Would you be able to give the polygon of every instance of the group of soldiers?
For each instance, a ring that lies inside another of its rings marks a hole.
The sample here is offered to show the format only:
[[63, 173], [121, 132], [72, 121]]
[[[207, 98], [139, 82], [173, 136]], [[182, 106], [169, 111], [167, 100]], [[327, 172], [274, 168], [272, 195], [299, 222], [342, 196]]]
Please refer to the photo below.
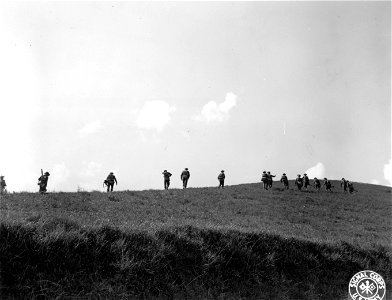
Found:
[[[298, 190], [307, 189], [311, 185], [310, 180], [306, 173], [301, 177], [300, 173], [295, 180], [295, 184]], [[41, 176], [38, 178], [39, 192], [44, 195], [47, 191], [47, 185], [50, 174], [47, 172], [43, 173], [41, 169]], [[263, 189], [267, 190], [272, 188], [273, 182], [273, 177], [277, 177], [269, 172], [263, 171], [261, 180], [263, 184]], [[117, 180], [113, 172], [110, 172], [106, 179], [104, 180], [103, 185], [107, 187], [107, 192], [112, 192], [113, 190], [114, 184], [118, 184]], [[344, 192], [354, 193], [354, 184], [342, 177], [341, 186]], [[188, 181], [191, 175], [187, 167], [182, 172], [180, 178], [183, 184], [183, 189], [187, 189]], [[169, 189], [171, 173], [166, 170], [162, 172], [164, 180], [164, 188], [165, 190]], [[218, 188], [224, 188], [225, 172], [223, 169], [217, 177], [219, 184]], [[283, 172], [280, 181], [283, 185], [284, 189], [289, 189], [289, 181], [287, 175]], [[6, 192], [6, 183], [3, 176], [0, 176], [0, 193], [2, 194]], [[334, 187], [328, 179], [324, 177], [324, 182], [325, 190], [331, 192]], [[321, 189], [321, 181], [315, 177], [312, 184], [315, 190], [320, 191]]]
[[[311, 186], [310, 180], [306, 173], [301, 177], [300, 173], [295, 180], [295, 184], [298, 190], [302, 190], [304, 187], [307, 191], [310, 184]], [[276, 177], [276, 175], [273, 175], [269, 172], [263, 171], [261, 180], [263, 183], [263, 189], [267, 190], [272, 187], [273, 181], [273, 177]], [[355, 191], [353, 183], [349, 181], [342, 177], [341, 183], [341, 187], [345, 193], [346, 192], [352, 193]], [[283, 173], [280, 180], [284, 187], [284, 189], [289, 189], [289, 181], [287, 175]], [[316, 177], [314, 177], [313, 182], [313, 188], [318, 191], [322, 190], [321, 189], [321, 184], [320, 180]], [[324, 182], [325, 190], [332, 193], [332, 188], [334, 188], [331, 183], [327, 178], [324, 178]]]
[[[190, 173], [188, 168], [185, 168], [182, 172], [180, 178], [183, 184], [183, 189], [186, 189], [187, 187], [188, 181], [190, 177]], [[170, 178], [172, 175], [171, 173], [166, 170], [165, 169], [162, 173], [164, 178], [164, 189], [168, 189], [170, 185]], [[225, 174], [223, 169], [219, 174], [217, 178], [219, 182], [218, 190], [220, 188], [224, 189]]]
[[[180, 178], [183, 184], [183, 189], [186, 189], [187, 187], [188, 181], [190, 177], [190, 173], [188, 168], [185, 168], [182, 172]], [[164, 189], [168, 189], [170, 185], [170, 178], [172, 175], [171, 173], [166, 170], [165, 169], [162, 173], [164, 178]]]

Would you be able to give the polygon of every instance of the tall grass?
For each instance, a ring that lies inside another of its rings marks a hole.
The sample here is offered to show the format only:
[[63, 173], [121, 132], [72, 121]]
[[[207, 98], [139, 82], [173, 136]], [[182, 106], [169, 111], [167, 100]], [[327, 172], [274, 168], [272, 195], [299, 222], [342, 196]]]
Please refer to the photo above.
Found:
[[83, 229], [76, 223], [63, 218], [59, 218], [40, 224], [20, 225], [0, 224], [1, 299], [13, 298], [24, 299], [64, 297], [106, 299], [136, 298], [185, 299], [346, 299], [349, 279], [358, 271], [370, 269], [382, 274], [386, 282], [391, 282], [392, 276], [391, 254], [388, 249], [381, 246], [373, 250], [363, 250], [346, 243], [331, 245], [296, 240], [263, 233], [247, 233], [229, 230], [208, 230], [187, 226], [161, 230], [153, 234], [145, 232], [125, 231], [107, 226], [93, 229]]
[[134, 299], [340, 299], [347, 299], [348, 281], [358, 271], [369, 269], [380, 273], [387, 283], [387, 291], [391, 292], [392, 210], [391, 188], [364, 184], [356, 184], [357, 193], [351, 195], [338, 190], [331, 193], [310, 191], [284, 190], [276, 182], [272, 190], [264, 191], [259, 183], [226, 187], [223, 191], [212, 188], [200, 188], [181, 190], [120, 191], [108, 194], [99, 192], [55, 193], [44, 195], [25, 193], [8, 194], [0, 199], [0, 299]]

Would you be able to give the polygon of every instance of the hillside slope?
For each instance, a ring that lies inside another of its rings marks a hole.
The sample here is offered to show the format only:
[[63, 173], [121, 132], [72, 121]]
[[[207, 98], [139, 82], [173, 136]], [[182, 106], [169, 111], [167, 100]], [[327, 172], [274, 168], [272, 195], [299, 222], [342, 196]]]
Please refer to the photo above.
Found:
[[[262, 232], [326, 243], [343, 241], [366, 248], [375, 245], [391, 246], [392, 210], [391, 187], [366, 184], [356, 184], [357, 193], [353, 194], [344, 193], [336, 188], [334, 193], [317, 192], [312, 189], [308, 191], [283, 190], [278, 182], [271, 190], [265, 191], [260, 184], [249, 184], [230, 186], [223, 190], [212, 188], [192, 188], [185, 190], [168, 190], [126, 191], [109, 194], [96, 192], [58, 193], [44, 195], [24, 193], [8, 195], [1, 200], [0, 209], [3, 222], [20, 223], [43, 222], [52, 218], [65, 218], [78, 224], [82, 227], [93, 227], [107, 225], [124, 229], [152, 231], [170, 227], [190, 225], [200, 228], [217, 229], [233, 229], [245, 232]], [[338, 186], [339, 182], [334, 182], [334, 187]]]
[[0, 295], [2, 299], [26, 298], [93, 299], [288, 299], [347, 299], [348, 280], [358, 271], [370, 269], [382, 275], [387, 283], [387, 291], [391, 290], [392, 271], [391, 226], [392, 199], [390, 187], [356, 184], [358, 192], [352, 195], [337, 191], [333, 193], [308, 191], [282, 190], [277, 183], [272, 190], [264, 191], [260, 184], [247, 184], [229, 187], [224, 190], [213, 188], [200, 188], [181, 190], [124, 191], [107, 194], [97, 192], [59, 193], [44, 195], [24, 193], [5, 195], [0, 202], [1, 217], [0, 234]]

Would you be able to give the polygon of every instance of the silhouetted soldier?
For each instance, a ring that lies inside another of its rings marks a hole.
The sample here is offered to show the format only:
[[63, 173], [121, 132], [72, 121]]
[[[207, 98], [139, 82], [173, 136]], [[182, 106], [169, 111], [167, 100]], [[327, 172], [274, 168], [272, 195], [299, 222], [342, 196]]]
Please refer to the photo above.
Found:
[[343, 188], [344, 192], [347, 192], [348, 181], [343, 178], [342, 177], [341, 184], [341, 188]]
[[318, 191], [320, 191], [321, 187], [321, 182], [315, 177], [313, 181], [313, 187]]
[[353, 183], [347, 180], [347, 184], [350, 195], [351, 194], [354, 192], [354, 188]]
[[162, 174], [163, 174], [164, 178], [164, 188], [167, 190], [169, 188], [170, 184], [170, 178], [172, 175], [171, 173], [166, 170], [164, 170]]
[[324, 183], [326, 191], [332, 192], [332, 185], [330, 181], [326, 178], [324, 178]]
[[276, 177], [276, 175], [274, 175], [270, 174], [269, 170], [267, 173], [268, 181], [268, 187], [271, 188], [272, 188], [273, 181], [273, 177]]
[[263, 183], [263, 189], [268, 190], [269, 183], [268, 182], [268, 176], [266, 172], [267, 171], [263, 171], [261, 180]]
[[188, 169], [189, 168], [185, 168], [185, 169], [181, 174], [181, 179], [183, 183], [183, 189], [186, 189], [187, 188], [187, 184], [190, 177], [190, 173]]
[[5, 189], [7, 185], [6, 184], [5, 179], [4, 181], [4, 176], [0, 176], [0, 194], [6, 193], [5, 192], [6, 190]]
[[41, 194], [45, 194], [47, 191], [46, 187], [47, 189], [48, 180], [50, 175], [49, 172], [46, 172], [38, 178], [38, 184], [40, 188], [39, 191]]
[[301, 190], [303, 185], [303, 177], [302, 179], [300, 174], [298, 174], [296, 179], [295, 181], [296, 187], [297, 185], [298, 190]]
[[284, 187], [284, 189], [289, 189], [289, 182], [287, 177], [285, 173], [283, 173], [283, 175], [281, 177], [280, 182], [283, 183]]
[[310, 185], [310, 181], [306, 173], [305, 173], [303, 177], [304, 185], [305, 188], [308, 189], [306, 188]]
[[225, 178], [224, 170], [222, 170], [220, 174], [218, 176], [219, 183], [218, 190], [221, 186], [223, 190], [224, 186], [224, 182]]
[[112, 173], [114, 172], [110, 172], [110, 174], [108, 175], [106, 179], [107, 185], [107, 192], [111, 191], [111, 192], [113, 191], [114, 183], [118, 184], [117, 181], [117, 180], [114, 174]]

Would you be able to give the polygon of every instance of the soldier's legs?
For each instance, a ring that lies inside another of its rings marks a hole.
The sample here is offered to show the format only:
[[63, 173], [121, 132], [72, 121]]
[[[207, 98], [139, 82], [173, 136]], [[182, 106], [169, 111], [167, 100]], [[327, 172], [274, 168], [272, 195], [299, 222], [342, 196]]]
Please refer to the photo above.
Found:
[[165, 180], [164, 183], [165, 190], [166, 189], [168, 189], [170, 185], [170, 181], [169, 180]]
[[184, 189], [187, 188], [187, 184], [188, 180], [189, 179], [185, 178], [183, 180], [183, 187]]
[[224, 187], [224, 180], [220, 180], [220, 183], [218, 188], [222, 187], [223, 189]]
[[40, 188], [39, 192], [43, 194], [44, 193], [47, 191], [46, 188], [47, 185], [43, 184], [39, 186], [41, 187]]
[[268, 182], [263, 182], [263, 189], [268, 190]]

